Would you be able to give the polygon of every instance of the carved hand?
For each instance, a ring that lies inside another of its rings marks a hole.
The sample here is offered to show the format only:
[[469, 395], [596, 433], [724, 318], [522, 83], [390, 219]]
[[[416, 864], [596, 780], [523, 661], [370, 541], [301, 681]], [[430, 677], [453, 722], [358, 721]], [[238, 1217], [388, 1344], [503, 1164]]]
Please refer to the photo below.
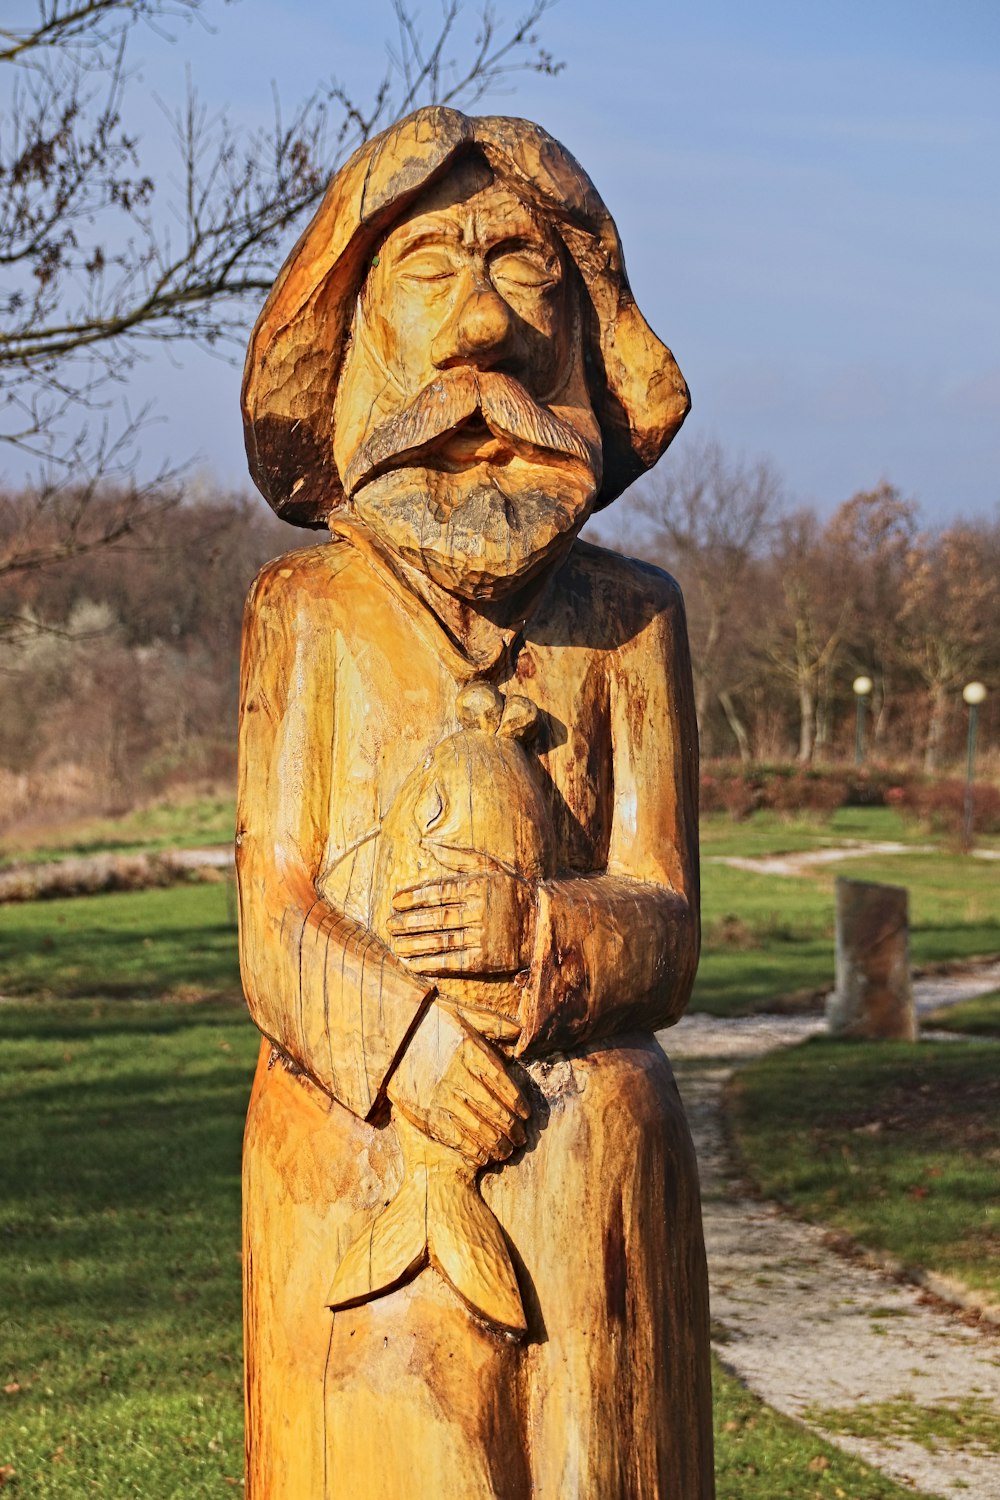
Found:
[[[418, 1027], [386, 1090], [391, 1101], [418, 1129], [480, 1165], [505, 1158], [525, 1141], [524, 1123], [531, 1111], [516, 1083], [508, 1075], [503, 1057], [481, 1036], [444, 1005], [435, 1001]], [[503, 1029], [503, 1039], [511, 1040], [518, 1027], [496, 1019], [495, 1025]]]
[[535, 894], [533, 883], [497, 870], [431, 881], [395, 892], [388, 927], [394, 951], [419, 973], [432, 976], [513, 974], [529, 964], [531, 952]]

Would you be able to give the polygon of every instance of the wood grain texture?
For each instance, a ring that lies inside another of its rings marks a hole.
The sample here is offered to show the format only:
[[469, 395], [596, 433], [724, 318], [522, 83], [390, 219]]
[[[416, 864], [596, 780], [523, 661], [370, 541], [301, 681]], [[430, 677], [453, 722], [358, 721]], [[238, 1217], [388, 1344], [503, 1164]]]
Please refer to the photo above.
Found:
[[[697, 749], [682, 603], [667, 575], [574, 540], [596, 502], [620, 429], [607, 421], [583, 330], [593, 309], [566, 224], [600, 215], [572, 158], [539, 156], [541, 133], [516, 121], [449, 123], [447, 111], [425, 111], [370, 157], [379, 230], [338, 373], [325, 395], [336, 488], [327, 494], [332, 541], [270, 563], [247, 600], [242, 671], [237, 852], [242, 982], [263, 1042], [247, 1122], [243, 1169], [248, 1495], [256, 1499], [712, 1500], [707, 1288], [694, 1152], [667, 1060], [652, 1035], [684, 1012], [698, 955]], [[313, 388], [310, 322], [280, 322], [315, 277], [316, 240], [307, 232], [262, 318], [251, 350], [252, 402], [267, 407], [268, 339], [283, 351], [273, 401]], [[350, 163], [319, 214], [334, 250], [349, 242], [357, 186]], [[659, 452], [680, 420], [653, 417], [631, 389], [632, 432], [660, 421]], [[658, 355], [664, 381], [684, 384], [649, 329], [637, 369]], [[551, 208], [554, 181], [566, 190], [557, 233]], [[482, 142], [503, 142], [503, 172]], [[613, 263], [600, 273], [627, 294]]]
[[908, 895], [906, 888], [839, 877], [836, 881], [836, 987], [827, 1002], [827, 1020], [832, 1033], [842, 1037], [915, 1041], [918, 1031], [910, 965]]
[[649, 328], [632, 298], [617, 230], [594, 185], [569, 152], [535, 123], [499, 117], [470, 117], [444, 107], [421, 109], [363, 145], [334, 177], [321, 206], [285, 264], [252, 333], [243, 382], [243, 408], [248, 458], [255, 483], [281, 516], [302, 525], [323, 526], [332, 506], [344, 503], [341, 480], [327, 438], [345, 345], [349, 341], [357, 293], [387, 227], [424, 191], [472, 151], [479, 151], [502, 182], [550, 218], [586, 288], [585, 318], [590, 387], [601, 424], [605, 468], [600, 503], [607, 504], [658, 458], [682, 423], [690, 405], [687, 387], [670, 351]]

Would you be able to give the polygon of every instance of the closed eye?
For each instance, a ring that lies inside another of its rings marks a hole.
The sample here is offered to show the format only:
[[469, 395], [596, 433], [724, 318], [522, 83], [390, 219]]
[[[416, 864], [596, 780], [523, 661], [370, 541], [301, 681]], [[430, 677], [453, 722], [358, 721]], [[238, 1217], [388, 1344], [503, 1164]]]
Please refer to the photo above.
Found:
[[557, 285], [561, 278], [561, 266], [557, 257], [547, 252], [526, 247], [512, 250], [506, 249], [495, 253], [489, 260], [489, 271], [491, 282], [502, 282], [521, 287], [547, 289]]
[[398, 272], [400, 279], [419, 282], [430, 282], [444, 280], [457, 274], [454, 261], [446, 253], [436, 250], [424, 249], [415, 251], [401, 260]]

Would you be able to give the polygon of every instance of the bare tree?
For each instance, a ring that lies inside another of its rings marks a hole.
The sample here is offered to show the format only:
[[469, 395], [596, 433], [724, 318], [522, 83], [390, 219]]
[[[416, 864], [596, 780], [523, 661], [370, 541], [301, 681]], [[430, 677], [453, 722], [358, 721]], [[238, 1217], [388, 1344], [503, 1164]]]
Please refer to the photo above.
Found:
[[803, 508], [783, 520], [769, 563], [771, 578], [765, 585], [769, 614], [761, 640], [764, 655], [777, 675], [793, 688], [797, 702], [799, 727], [797, 759], [804, 764], [811, 762], [821, 737], [817, 733], [820, 704], [829, 692], [833, 673], [843, 651], [854, 607], [855, 582], [844, 551], [831, 540], [830, 528], [822, 526], [813, 512]]
[[717, 702], [745, 760], [751, 756], [750, 739], [736, 703], [747, 674], [748, 611], [755, 609], [753, 597], [747, 587], [755, 560], [765, 552], [781, 510], [781, 481], [767, 461], [748, 463], [729, 458], [715, 441], [687, 446], [681, 459], [632, 492], [628, 513], [628, 545], [676, 574], [685, 592], [694, 671], [696, 708], [703, 753], [712, 753], [711, 712]]
[[10, 526], [0, 571], [46, 561], [129, 534], [142, 506], [140, 492], [127, 499], [110, 532], [88, 526], [95, 478], [123, 478], [135, 471], [136, 439], [146, 414], [129, 410], [125, 377], [140, 353], [152, 343], [187, 341], [225, 351], [243, 345], [249, 309], [269, 287], [296, 226], [314, 206], [335, 166], [370, 134], [423, 103], [471, 105], [523, 69], [554, 75], [560, 66], [539, 42], [538, 25], [555, 0], [529, 0], [520, 19], [501, 23], [487, 2], [472, 29], [463, 26], [462, 0], [445, 0], [437, 32], [426, 40], [409, 0], [391, 0], [396, 32], [384, 75], [369, 100], [358, 99], [337, 79], [317, 86], [286, 116], [276, 100], [272, 127], [247, 135], [223, 112], [213, 114], [192, 89], [169, 118], [181, 166], [176, 190], [155, 181], [136, 130], [129, 123], [129, 59], [138, 27], [176, 28], [208, 14], [213, 0], [18, 0], [21, 17], [0, 22], [0, 64], [8, 81], [0, 126], [0, 444], [38, 461], [45, 471], [36, 506], [45, 540]]
[[828, 541], [841, 555], [841, 569], [851, 574], [854, 608], [847, 632], [847, 646], [856, 670], [872, 678], [873, 739], [877, 743], [885, 740], [890, 723], [893, 678], [900, 661], [897, 649], [900, 602], [906, 558], [917, 531], [917, 506], [902, 497], [897, 488], [884, 480], [872, 490], [859, 492], [837, 509], [828, 528]]
[[929, 773], [937, 770], [951, 701], [966, 682], [984, 667], [990, 635], [995, 632], [997, 593], [996, 575], [989, 564], [985, 530], [959, 523], [936, 536], [921, 534], [907, 552], [901, 592], [899, 654], [916, 673], [925, 688], [927, 707], [923, 768]]

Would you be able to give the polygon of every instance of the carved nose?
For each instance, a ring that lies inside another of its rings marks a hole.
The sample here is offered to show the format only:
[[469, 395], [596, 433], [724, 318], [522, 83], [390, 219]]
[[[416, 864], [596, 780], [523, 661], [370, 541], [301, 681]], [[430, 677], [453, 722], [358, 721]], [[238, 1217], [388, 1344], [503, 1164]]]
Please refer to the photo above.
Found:
[[486, 369], [501, 359], [509, 350], [512, 332], [512, 319], [509, 307], [495, 290], [488, 286], [476, 285], [457, 305], [434, 339], [430, 354], [435, 365], [440, 368], [459, 363], [471, 363]]

